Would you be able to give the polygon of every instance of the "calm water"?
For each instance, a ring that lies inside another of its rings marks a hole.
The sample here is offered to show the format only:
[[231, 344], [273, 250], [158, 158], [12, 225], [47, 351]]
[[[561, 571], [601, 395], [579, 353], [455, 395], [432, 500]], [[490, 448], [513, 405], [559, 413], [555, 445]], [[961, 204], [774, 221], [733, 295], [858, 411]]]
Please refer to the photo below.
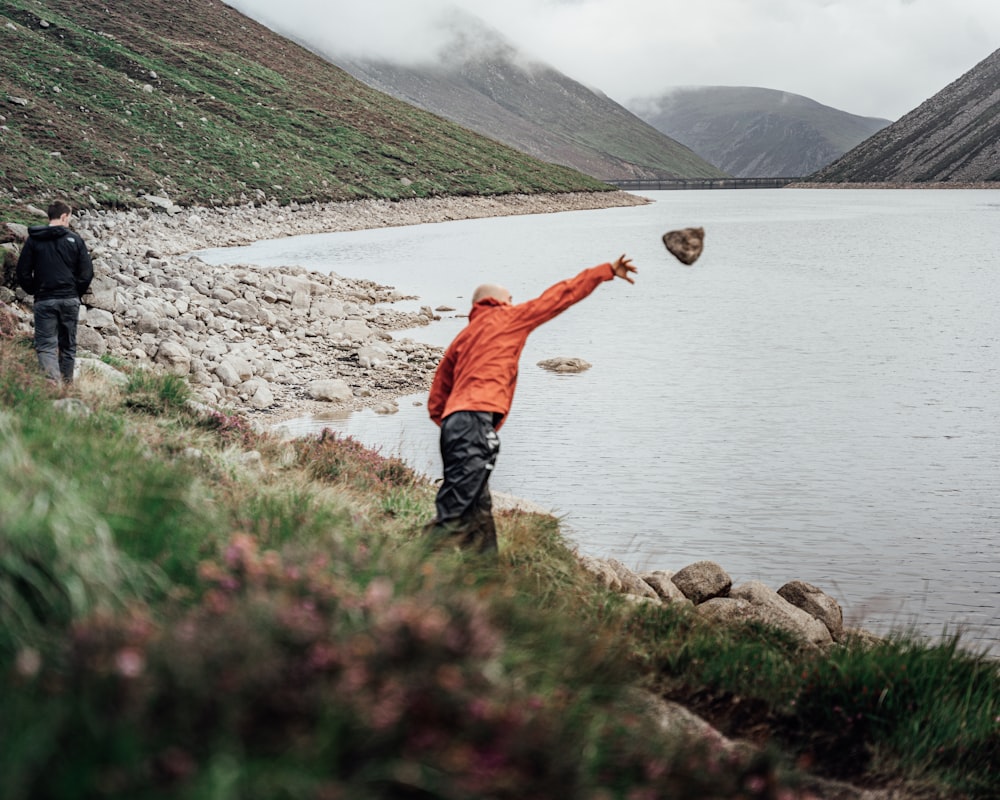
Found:
[[[649, 193], [656, 203], [643, 207], [471, 221], [286, 239], [203, 254], [216, 263], [292, 264], [375, 280], [421, 296], [420, 304], [453, 306], [465, 314], [475, 284], [502, 281], [520, 301], [583, 269], [627, 251], [641, 270], [635, 287], [616, 280], [532, 335], [522, 360], [518, 393], [506, 427], [493, 488], [531, 499], [563, 516], [569, 536], [587, 553], [616, 557], [633, 567], [677, 569], [697, 559], [716, 559], [739, 582], [757, 578], [776, 588], [789, 579], [804, 579], [838, 597], [850, 622], [877, 630], [914, 625], [931, 637], [962, 626], [968, 643], [1000, 650], [1000, 373], [1000, 191], [928, 191], [745, 190]], [[302, 433], [330, 426], [403, 457], [428, 475], [440, 475], [436, 430], [416, 396], [402, 399], [400, 413], [388, 418], [365, 412], [343, 420], [298, 420], [290, 429]], [[664, 251], [659, 237], [667, 228], [704, 225], [707, 250], [695, 267], [683, 267]], [[581, 375], [557, 376], [542, 371], [535, 362], [558, 355], [583, 357], [594, 367]], [[448, 314], [443, 322], [404, 335], [445, 345], [466, 321]]]

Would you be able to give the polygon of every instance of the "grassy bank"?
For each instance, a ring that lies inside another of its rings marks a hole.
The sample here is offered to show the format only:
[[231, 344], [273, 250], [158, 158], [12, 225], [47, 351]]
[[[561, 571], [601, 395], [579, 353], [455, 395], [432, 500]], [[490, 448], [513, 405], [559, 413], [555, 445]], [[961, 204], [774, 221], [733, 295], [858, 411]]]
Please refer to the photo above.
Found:
[[[84, 376], [64, 398], [40, 379], [28, 341], [9, 335], [0, 340], [0, 704], [0, 796], [5, 798], [150, 797], [480, 798], [834, 797], [815, 775], [899, 788], [908, 797], [995, 797], [1000, 789], [1000, 679], [997, 664], [948, 642], [927, 645], [901, 636], [872, 646], [856, 642], [822, 654], [762, 626], [715, 628], [682, 607], [635, 605], [598, 587], [583, 573], [552, 518], [512, 512], [499, 517], [501, 555], [495, 566], [455, 553], [428, 553], [418, 529], [431, 513], [434, 487], [402, 463], [330, 434], [288, 443], [254, 432], [242, 417], [192, 410], [186, 383], [172, 376], [133, 371], [122, 386]], [[713, 738], [656, 724], [640, 697], [675, 699], [756, 748], [726, 748]]]

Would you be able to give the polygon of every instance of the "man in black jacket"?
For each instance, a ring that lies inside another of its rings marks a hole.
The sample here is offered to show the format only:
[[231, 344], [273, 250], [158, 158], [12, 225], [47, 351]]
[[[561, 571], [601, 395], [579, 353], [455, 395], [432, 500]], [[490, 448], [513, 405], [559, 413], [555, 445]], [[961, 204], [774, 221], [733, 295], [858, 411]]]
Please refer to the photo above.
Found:
[[73, 211], [65, 202], [55, 201], [48, 208], [48, 226], [32, 226], [17, 265], [17, 283], [26, 293], [34, 295], [34, 344], [41, 367], [50, 380], [72, 382], [74, 374], [77, 324], [81, 298], [88, 290], [93, 277], [93, 268], [89, 253], [82, 239], [68, 228]]

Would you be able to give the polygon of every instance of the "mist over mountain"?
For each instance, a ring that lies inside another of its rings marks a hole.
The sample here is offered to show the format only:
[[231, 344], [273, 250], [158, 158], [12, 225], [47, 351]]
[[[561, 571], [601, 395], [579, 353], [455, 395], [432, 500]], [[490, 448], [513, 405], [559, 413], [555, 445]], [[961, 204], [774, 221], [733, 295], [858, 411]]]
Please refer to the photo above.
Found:
[[997, 50], [966, 73], [896, 122], [856, 147], [835, 162], [811, 177], [814, 182], [966, 182], [1000, 181], [1000, 50]]
[[725, 86], [679, 87], [659, 96], [634, 100], [627, 103], [630, 110], [662, 132], [687, 146], [714, 165], [736, 177], [783, 177], [806, 176], [827, 165], [873, 134], [890, 124], [889, 120], [857, 116], [822, 104], [804, 96], [766, 88]]
[[328, 52], [322, 54], [368, 85], [551, 163], [567, 166], [603, 180], [687, 177], [722, 177], [726, 174], [600, 92], [589, 88], [547, 65], [528, 58], [483, 22], [467, 14], [452, 14], [446, 23], [447, 41], [435, 61], [406, 62]]

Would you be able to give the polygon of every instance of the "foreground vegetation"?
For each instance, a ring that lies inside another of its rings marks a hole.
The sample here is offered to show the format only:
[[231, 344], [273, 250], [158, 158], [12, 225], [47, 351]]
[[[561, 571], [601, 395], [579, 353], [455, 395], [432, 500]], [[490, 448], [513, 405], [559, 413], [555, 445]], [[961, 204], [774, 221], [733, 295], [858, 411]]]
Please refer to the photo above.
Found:
[[26, 202], [44, 208], [54, 194], [82, 207], [128, 207], [144, 204], [143, 194], [164, 195], [181, 204], [228, 205], [272, 199], [282, 203], [377, 198], [608, 190], [609, 186], [568, 168], [547, 164], [369, 88], [336, 67], [214, 0], [149, 0], [133, 4], [70, 0], [0, 0], [0, 219], [31, 222]]
[[[1000, 789], [1000, 678], [996, 662], [960, 649], [955, 641], [927, 645], [902, 636], [875, 645], [849, 644], [823, 654], [764, 627], [716, 628], [681, 607], [635, 605], [598, 587], [582, 572], [552, 518], [511, 512], [499, 518], [502, 549], [497, 565], [456, 553], [428, 553], [418, 530], [432, 509], [433, 487], [404, 464], [329, 433], [289, 443], [254, 431], [243, 418], [191, 408], [187, 385], [177, 377], [135, 371], [121, 387], [84, 375], [64, 398], [39, 377], [30, 346], [5, 320], [0, 354], [0, 796], [5, 798], [156, 797], [725, 798], [834, 796], [806, 772], [868, 784], [903, 786], [908, 797], [996, 797]], [[654, 695], [675, 699], [756, 747], [726, 747], [717, 739], [659, 725], [645, 708]]]

